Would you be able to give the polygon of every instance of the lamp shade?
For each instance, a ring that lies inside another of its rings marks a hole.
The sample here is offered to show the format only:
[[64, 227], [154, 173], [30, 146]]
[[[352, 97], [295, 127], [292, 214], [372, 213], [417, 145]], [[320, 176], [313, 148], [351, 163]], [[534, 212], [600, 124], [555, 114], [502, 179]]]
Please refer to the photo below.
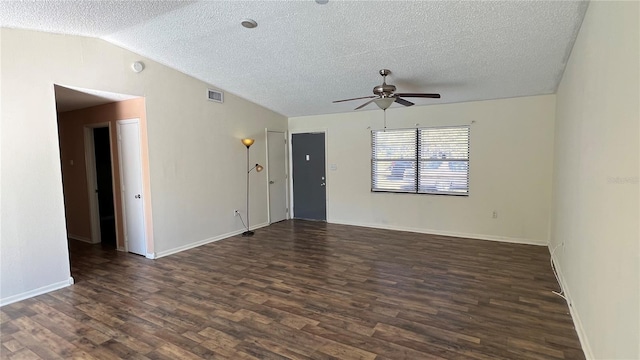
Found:
[[248, 148], [249, 147], [253, 144], [255, 140], [250, 138], [245, 138], [241, 140], [244, 145]]
[[374, 100], [377, 106], [378, 105], [380, 109], [385, 110], [391, 106], [395, 100], [395, 98], [393, 97], [382, 97], [384, 98], [379, 98]]

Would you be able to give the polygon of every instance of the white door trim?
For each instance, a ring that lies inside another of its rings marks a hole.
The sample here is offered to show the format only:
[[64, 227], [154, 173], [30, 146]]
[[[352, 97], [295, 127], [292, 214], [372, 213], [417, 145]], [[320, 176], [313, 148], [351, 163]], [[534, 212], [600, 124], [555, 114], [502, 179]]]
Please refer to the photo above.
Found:
[[[109, 128], [110, 149], [112, 173], [113, 178], [113, 161], [111, 127], [110, 122], [101, 122], [103, 123], [88, 124], [84, 126], [84, 134], [85, 170], [86, 174], [90, 217], [91, 243], [96, 244], [101, 242], [99, 207], [97, 195], [96, 191], [97, 187], [97, 177], [95, 163], [95, 143], [93, 130], [97, 128]], [[112, 187], [115, 183], [112, 178]], [[115, 194], [115, 186], [112, 193]], [[117, 230], [116, 232], [116, 243], [117, 241]]]
[[[286, 198], [285, 200], [285, 204], [289, 204], [290, 197], [289, 194], [289, 180], [290, 176], [287, 172], [289, 168], [288, 165], [289, 156], [288, 155], [289, 150], [288, 143], [289, 143], [287, 131], [283, 130], [272, 130], [268, 128], [265, 128], [266, 159], [267, 181], [267, 213], [268, 217], [267, 222], [271, 224], [270, 198], [269, 173], [270, 169], [269, 160], [269, 141], [268, 132], [283, 133], [283, 138], [286, 142], [285, 147], [285, 179], [287, 179], [286, 184], [285, 194]], [[289, 211], [286, 212], [286, 220], [291, 219], [291, 211], [289, 207]]]
[[289, 174], [292, 174], [289, 177], [289, 210], [290, 208], [289, 214], [290, 218], [294, 218], [295, 212], [293, 201], [293, 180], [292, 137], [295, 133], [296, 134], [324, 133], [324, 138], [325, 142], [324, 146], [325, 154], [325, 183], [326, 185], [325, 196], [326, 222], [329, 222], [330, 217], [329, 214], [329, 189], [330, 185], [328, 169], [328, 129], [324, 128], [320, 129], [296, 130], [289, 131], [288, 138], [288, 150]]
[[[137, 123], [139, 126], [139, 131], [138, 146], [141, 146], [142, 142], [141, 138], [142, 134], [140, 130], [140, 118], [133, 118], [131, 119], [117, 120], [116, 124], [118, 140], [119, 169], [121, 190], [120, 194], [122, 207], [122, 215], [124, 239], [124, 251], [127, 252], [129, 247], [127, 233], [125, 191], [124, 187], [125, 181], [124, 182], [123, 161], [122, 162], [123, 155], [120, 137], [120, 126], [124, 124]], [[143, 233], [145, 238], [144, 240], [145, 254], [147, 254], [148, 250], [146, 226], [147, 221], [146, 216], [146, 212], [145, 201], [142, 201], [143, 223]], [[140, 182], [143, 186], [143, 180], [141, 176]], [[141, 157], [140, 164], [144, 163], [143, 162]], [[142, 156], [142, 151], [139, 152]], [[144, 193], [144, 187], [143, 189], [143, 195]]]

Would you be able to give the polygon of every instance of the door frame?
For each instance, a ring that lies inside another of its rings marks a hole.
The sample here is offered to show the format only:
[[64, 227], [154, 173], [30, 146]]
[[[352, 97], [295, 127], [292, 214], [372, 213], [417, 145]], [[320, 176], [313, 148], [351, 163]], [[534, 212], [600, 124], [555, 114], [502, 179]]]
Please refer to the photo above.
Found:
[[329, 204], [329, 189], [330, 185], [328, 173], [328, 128], [321, 128], [318, 129], [290, 130], [288, 136], [288, 150], [289, 174], [292, 174], [289, 177], [289, 210], [290, 208], [289, 215], [291, 219], [295, 218], [295, 212], [293, 194], [293, 159], [292, 138], [294, 134], [307, 134], [324, 133], [325, 170], [325, 196], [326, 222], [329, 222], [330, 217]]
[[[117, 120], [116, 125], [118, 140], [118, 151], [119, 173], [121, 188], [120, 194], [121, 200], [122, 216], [124, 239], [124, 251], [128, 253], [129, 241], [127, 237], [126, 208], [124, 186], [124, 174], [122, 166], [123, 162], [122, 159], [124, 155], [122, 149], [120, 138], [120, 127], [122, 124], [137, 123], [139, 131], [138, 138], [138, 145], [140, 148], [140, 154], [141, 176], [140, 181], [142, 194], [146, 199], [146, 194], [144, 186], [144, 170], [142, 166], [143, 162], [142, 155], [142, 131], [140, 118], [133, 118], [129, 119]], [[149, 249], [147, 229], [147, 213], [144, 199], [142, 202], [142, 210], [144, 242], [145, 254], [144, 256], [149, 257], [148, 252]]]
[[[269, 160], [269, 140], [268, 133], [271, 132], [282, 133], [285, 144], [284, 143], [285, 149], [285, 186], [285, 203], [288, 207], [290, 199], [289, 192], [289, 180], [290, 176], [289, 167], [289, 149], [288, 144], [291, 142], [288, 138], [288, 131], [284, 130], [280, 130], [265, 128], [265, 136], [266, 156], [265, 165], [267, 173], [267, 179], [266, 183], [267, 189], [267, 222], [271, 225], [270, 199], [269, 174], [270, 169]], [[286, 212], [285, 220], [288, 220], [292, 218], [291, 213], [291, 207], [289, 207]]]
[[[97, 187], [97, 178], [95, 154], [95, 150], [94, 129], [99, 128], [109, 128], [109, 150], [111, 158], [112, 184], [113, 201], [115, 210], [115, 199], [116, 193], [114, 176], [115, 176], [113, 156], [113, 139], [111, 126], [111, 122], [102, 122], [100, 123], [87, 124], [83, 127], [84, 137], [85, 172], [86, 172], [90, 219], [91, 239], [90, 243], [96, 244], [101, 242], [101, 234], [99, 212], [99, 202], [96, 191]], [[116, 244], [118, 241], [118, 235], [117, 231], [118, 225], [118, 219], [115, 215], [116, 239]]]

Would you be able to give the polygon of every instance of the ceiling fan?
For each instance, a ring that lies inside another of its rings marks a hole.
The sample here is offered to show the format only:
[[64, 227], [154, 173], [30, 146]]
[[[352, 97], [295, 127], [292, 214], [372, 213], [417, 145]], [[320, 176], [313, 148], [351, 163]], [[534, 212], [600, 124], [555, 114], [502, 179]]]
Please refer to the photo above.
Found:
[[375, 102], [381, 109], [386, 110], [394, 101], [405, 106], [412, 106], [414, 103], [404, 99], [409, 97], [420, 98], [441, 98], [440, 94], [418, 93], [395, 93], [396, 89], [395, 85], [386, 84], [386, 76], [392, 72], [387, 69], [383, 69], [378, 72], [383, 78], [383, 83], [373, 88], [374, 96], [369, 96], [333, 101], [335, 103], [343, 102], [362, 99], [372, 99], [355, 108], [356, 111], [366, 106], [372, 102]]

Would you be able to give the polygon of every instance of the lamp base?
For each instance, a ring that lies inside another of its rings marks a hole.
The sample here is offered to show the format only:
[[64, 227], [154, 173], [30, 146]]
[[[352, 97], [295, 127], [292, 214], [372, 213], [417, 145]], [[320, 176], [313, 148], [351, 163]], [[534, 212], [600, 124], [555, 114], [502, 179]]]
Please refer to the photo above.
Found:
[[245, 237], [250, 237], [254, 235], [254, 231], [246, 231], [242, 233], [242, 236]]

